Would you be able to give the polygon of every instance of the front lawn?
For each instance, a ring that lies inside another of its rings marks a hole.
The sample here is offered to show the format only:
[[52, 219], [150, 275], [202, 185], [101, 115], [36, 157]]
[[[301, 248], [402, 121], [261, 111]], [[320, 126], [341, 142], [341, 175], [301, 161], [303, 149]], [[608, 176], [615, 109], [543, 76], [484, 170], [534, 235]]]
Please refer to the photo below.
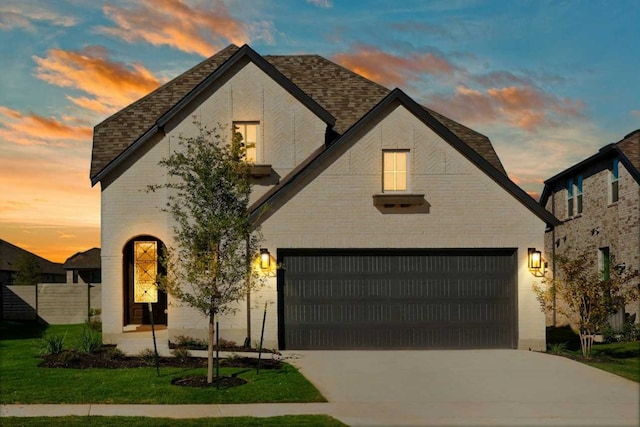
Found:
[[32, 323], [1, 321], [0, 326], [0, 404], [66, 403], [141, 404], [205, 404], [288, 402], [322, 402], [326, 401], [314, 386], [310, 383], [292, 366], [283, 362], [281, 369], [264, 369], [257, 375], [255, 369], [223, 367], [219, 370], [222, 377], [236, 375], [248, 382], [243, 385], [219, 390], [214, 387], [202, 388], [171, 385], [172, 379], [196, 375], [206, 375], [206, 368], [162, 367], [158, 378], [155, 367], [116, 369], [93, 368], [87, 369], [45, 368], [37, 366], [43, 361], [38, 355], [38, 345], [43, 334], [66, 334], [65, 342], [69, 348], [79, 336], [85, 325], [55, 325], [44, 328]]
[[602, 344], [597, 343], [593, 345], [591, 358], [586, 359], [581, 355], [579, 339], [577, 334], [573, 333], [569, 327], [561, 328], [547, 328], [547, 340], [548, 346], [551, 350], [555, 350], [556, 354], [562, 355], [577, 361], [640, 383], [640, 341], [626, 342], [621, 342]]

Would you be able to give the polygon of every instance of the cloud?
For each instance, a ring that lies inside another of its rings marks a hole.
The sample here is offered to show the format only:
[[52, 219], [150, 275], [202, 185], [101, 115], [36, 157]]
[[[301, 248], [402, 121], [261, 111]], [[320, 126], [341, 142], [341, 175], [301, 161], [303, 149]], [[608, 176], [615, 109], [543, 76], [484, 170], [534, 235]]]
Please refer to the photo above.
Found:
[[492, 88], [481, 91], [463, 86], [458, 86], [453, 96], [435, 95], [429, 99], [430, 106], [439, 112], [461, 121], [478, 122], [493, 122], [502, 121], [519, 128], [531, 132], [542, 126], [553, 127], [560, 125], [562, 120], [580, 118], [585, 105], [580, 101], [563, 98], [545, 92], [533, 86], [512, 86], [497, 88]]
[[332, 1], [330, 0], [306, 0], [306, 2], [314, 6], [321, 8], [332, 8], [333, 6]]
[[90, 140], [92, 135], [92, 131], [91, 127], [74, 124], [67, 122], [71, 120], [68, 116], [66, 121], [62, 121], [53, 117], [44, 117], [32, 113], [24, 115], [17, 111], [1, 106], [0, 107], [0, 140], [26, 145], [37, 145], [44, 144], [57, 145], [62, 144], [66, 141], [79, 141]]
[[418, 81], [426, 75], [433, 75], [440, 76], [453, 74], [457, 68], [445, 58], [433, 53], [417, 53], [401, 56], [385, 52], [369, 45], [360, 44], [355, 46], [353, 52], [335, 54], [333, 60], [361, 75], [386, 86], [392, 87], [403, 86], [409, 82]]
[[486, 87], [491, 87], [515, 85], [525, 85], [529, 86], [534, 84], [533, 79], [525, 76], [519, 76], [507, 71], [495, 71], [475, 76], [472, 77], [472, 80]]
[[106, 49], [99, 46], [91, 46], [79, 51], [70, 51], [59, 49], [52, 49], [47, 52], [47, 56], [43, 58], [36, 56], [32, 57], [37, 62], [36, 76], [41, 79], [53, 85], [75, 89], [86, 93], [91, 97], [83, 97], [67, 96], [69, 100], [79, 106], [98, 113], [113, 112], [140, 98], [159, 86], [160, 82], [151, 72], [142, 65], [136, 63], [128, 65], [111, 60]]
[[31, 31], [35, 31], [34, 22], [44, 22], [55, 26], [70, 27], [77, 24], [77, 19], [67, 14], [59, 13], [48, 8], [46, 4], [32, 4], [25, 2], [16, 3], [11, 2], [0, 4], [0, 29], [5, 30], [11, 30], [15, 28], [19, 28]]
[[631, 116], [640, 118], [640, 110], [634, 110], [630, 111], [630, 114]]
[[182, 0], [144, 0], [135, 8], [125, 8], [107, 4], [103, 8], [105, 15], [115, 23], [114, 27], [99, 27], [99, 32], [120, 38], [130, 43], [145, 41], [155, 46], [165, 45], [189, 53], [194, 53], [204, 57], [210, 56], [229, 42], [239, 45], [250, 42], [252, 34], [256, 34], [258, 38], [268, 41], [273, 39], [270, 21], [263, 21], [247, 24], [231, 16], [225, 2], [218, 0], [207, 3], [207, 7], [190, 6]]

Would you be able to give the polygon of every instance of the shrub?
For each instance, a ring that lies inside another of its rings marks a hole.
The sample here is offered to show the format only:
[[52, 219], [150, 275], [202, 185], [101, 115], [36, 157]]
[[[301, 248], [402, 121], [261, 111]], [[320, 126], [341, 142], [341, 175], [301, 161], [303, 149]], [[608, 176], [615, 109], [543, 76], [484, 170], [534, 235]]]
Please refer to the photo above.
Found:
[[564, 353], [567, 351], [567, 343], [553, 343], [548, 346], [548, 352], [552, 354], [557, 355]]
[[191, 352], [188, 349], [180, 347], [179, 348], [173, 349], [171, 352], [172, 356], [181, 362], [183, 362], [190, 358], [192, 356]]
[[105, 357], [110, 360], [121, 360], [125, 358], [126, 356], [124, 352], [118, 348], [116, 347], [108, 347], [105, 353]]
[[154, 350], [153, 350], [149, 348], [142, 350], [138, 355], [138, 356], [146, 366], [153, 366], [155, 365], [156, 357]]
[[196, 338], [187, 336], [175, 336], [175, 347], [184, 347], [193, 349], [196, 348], [207, 348], [207, 341], [203, 339]]
[[64, 342], [66, 337], [66, 333], [62, 335], [58, 334], [45, 334], [39, 342], [40, 349], [39, 354], [44, 356], [47, 355], [56, 355], [61, 353], [64, 349]]
[[77, 349], [85, 353], [93, 353], [100, 349], [102, 345], [102, 339], [101, 334], [97, 332], [90, 327], [86, 325], [82, 330], [76, 341]]

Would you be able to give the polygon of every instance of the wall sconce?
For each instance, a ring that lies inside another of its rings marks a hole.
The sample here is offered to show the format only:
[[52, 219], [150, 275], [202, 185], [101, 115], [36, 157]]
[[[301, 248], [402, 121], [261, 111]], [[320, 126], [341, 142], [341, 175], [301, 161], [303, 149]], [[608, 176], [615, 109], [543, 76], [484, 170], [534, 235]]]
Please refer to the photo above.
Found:
[[541, 255], [541, 252], [533, 248], [528, 248], [528, 267], [530, 271], [534, 276], [539, 277], [544, 276], [544, 262]]
[[260, 249], [260, 268], [263, 270], [269, 270], [270, 268], [271, 261], [271, 257], [269, 252], [267, 248], [264, 248]]

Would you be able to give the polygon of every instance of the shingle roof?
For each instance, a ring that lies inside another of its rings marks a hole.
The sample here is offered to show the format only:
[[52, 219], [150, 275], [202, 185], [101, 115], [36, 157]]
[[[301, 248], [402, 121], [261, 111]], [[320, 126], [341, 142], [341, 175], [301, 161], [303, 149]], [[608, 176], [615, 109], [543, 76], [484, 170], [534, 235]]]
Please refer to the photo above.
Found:
[[619, 148], [629, 160], [630, 162], [637, 171], [640, 171], [640, 129], [639, 129], [632, 132], [627, 135], [620, 141], [616, 144]]
[[34, 256], [38, 262], [42, 273], [47, 274], [64, 275], [65, 273], [61, 264], [52, 262], [1, 239], [0, 240], [0, 270], [7, 271], [17, 271], [17, 267], [19, 259], [26, 254]]
[[68, 258], [65, 262], [62, 267], [66, 270], [101, 269], [101, 252], [100, 248], [93, 248], [83, 252], [79, 252]]
[[[185, 97], [199, 84], [241, 49], [233, 44], [229, 46], [132, 104], [108, 118], [94, 128], [94, 136], [90, 176], [94, 183], [97, 175], [142, 136], [153, 128], [159, 118]], [[322, 57], [315, 55], [294, 55], [290, 56], [263, 56], [273, 66], [314, 101], [336, 118], [333, 130], [339, 134], [343, 133], [390, 93], [390, 90]], [[502, 173], [506, 173], [488, 138], [430, 109], [425, 109], [459, 138]]]

